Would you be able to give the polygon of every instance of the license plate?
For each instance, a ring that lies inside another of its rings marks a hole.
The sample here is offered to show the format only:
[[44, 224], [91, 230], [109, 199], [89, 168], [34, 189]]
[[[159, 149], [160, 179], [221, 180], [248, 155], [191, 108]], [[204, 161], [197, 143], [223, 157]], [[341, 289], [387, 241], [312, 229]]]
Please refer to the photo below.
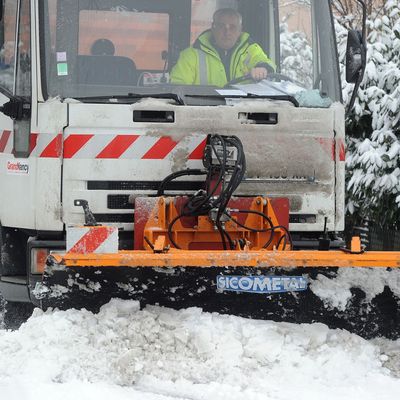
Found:
[[254, 293], [266, 294], [270, 293], [274, 293], [297, 292], [307, 290], [308, 284], [307, 278], [303, 276], [248, 276], [226, 275], [217, 275], [217, 289], [220, 291], [230, 291]]

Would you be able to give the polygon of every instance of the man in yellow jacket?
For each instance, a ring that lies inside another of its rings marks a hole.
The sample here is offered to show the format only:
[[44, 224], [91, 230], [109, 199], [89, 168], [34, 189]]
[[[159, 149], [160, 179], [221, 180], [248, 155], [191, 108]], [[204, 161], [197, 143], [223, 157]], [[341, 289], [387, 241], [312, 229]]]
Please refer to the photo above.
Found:
[[229, 8], [219, 9], [214, 13], [212, 27], [200, 35], [193, 46], [182, 51], [179, 58], [170, 75], [172, 83], [181, 84], [225, 86], [230, 81], [248, 75], [257, 81], [265, 79], [269, 72], [274, 72], [275, 66], [272, 60], [267, 56], [259, 45], [252, 41], [248, 33], [242, 32], [242, 16], [236, 11]]

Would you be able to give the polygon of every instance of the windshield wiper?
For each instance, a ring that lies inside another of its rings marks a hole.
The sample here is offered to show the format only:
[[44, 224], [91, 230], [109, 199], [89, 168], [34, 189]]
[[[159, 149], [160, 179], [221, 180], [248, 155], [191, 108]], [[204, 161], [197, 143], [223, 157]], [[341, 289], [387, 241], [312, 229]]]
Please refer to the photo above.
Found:
[[230, 98], [228, 99], [235, 98], [242, 98], [247, 99], [245, 98], [258, 99], [266, 99], [279, 100], [288, 101], [292, 103], [295, 107], [299, 107], [299, 103], [293, 96], [289, 95], [258, 95], [250, 93], [248, 94], [242, 94], [244, 95], [238, 94], [227, 95], [215, 94], [185, 94], [185, 97], [200, 98]]
[[147, 94], [133, 93], [129, 93], [125, 95], [108, 95], [94, 96], [72, 97], [75, 99], [81, 101], [91, 101], [114, 100], [120, 100], [143, 99], [148, 98], [165, 99], [170, 99], [175, 100], [177, 104], [181, 105], [185, 105], [183, 98], [179, 94], [175, 93], [157, 93]]

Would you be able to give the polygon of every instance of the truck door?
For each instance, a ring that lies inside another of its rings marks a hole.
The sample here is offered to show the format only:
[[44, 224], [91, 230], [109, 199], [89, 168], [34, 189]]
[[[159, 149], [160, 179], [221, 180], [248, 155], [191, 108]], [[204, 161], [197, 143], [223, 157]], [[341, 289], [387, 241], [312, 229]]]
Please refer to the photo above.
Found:
[[33, 212], [25, 214], [20, 211], [27, 206], [25, 202], [29, 202], [28, 192], [35, 187], [30, 178], [33, 176], [27, 158], [30, 153], [30, 125], [31, 91], [31, 71], [30, 0], [21, 0], [17, 1], [5, 0], [1, 2], [3, 15], [0, 25], [0, 105], [2, 109], [0, 113], [0, 183], [1, 187], [0, 206], [0, 220], [3, 226], [31, 228], [33, 224]]
[[31, 79], [31, 61], [30, 18], [30, 0], [21, 0], [17, 2], [8, 0], [3, 1], [3, 10], [4, 14], [1, 25], [2, 45], [0, 60], [0, 76], [1, 94], [0, 101], [3, 106], [6, 105], [3, 110], [0, 121], [2, 128], [7, 128], [7, 124], [10, 129], [2, 129], [10, 133], [3, 136], [3, 143], [7, 136], [9, 140], [12, 132], [12, 149], [15, 157], [24, 158], [29, 156], [30, 144], [30, 123]]
[[[3, 17], [1, 21], [0, 36], [1, 43], [0, 58], [0, 105], [2, 106], [9, 101], [14, 91], [15, 52], [16, 48], [16, 36], [17, 14], [17, 2], [9, 0], [3, 1]], [[13, 130], [13, 123], [10, 117], [1, 112], [0, 115], [0, 154], [11, 153], [12, 145], [11, 134]]]

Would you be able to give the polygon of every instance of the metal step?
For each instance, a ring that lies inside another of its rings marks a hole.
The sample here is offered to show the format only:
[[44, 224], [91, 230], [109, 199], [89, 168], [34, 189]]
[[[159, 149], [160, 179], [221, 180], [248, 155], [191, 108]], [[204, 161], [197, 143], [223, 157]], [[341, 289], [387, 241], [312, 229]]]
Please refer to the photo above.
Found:
[[31, 302], [29, 293], [27, 277], [26, 275], [24, 276], [0, 276], [0, 292], [2, 296], [6, 301], [11, 302]]
[[9, 283], [25, 285], [27, 284], [27, 277], [26, 275], [22, 275], [20, 276], [1, 276], [0, 279], [1, 281]]

